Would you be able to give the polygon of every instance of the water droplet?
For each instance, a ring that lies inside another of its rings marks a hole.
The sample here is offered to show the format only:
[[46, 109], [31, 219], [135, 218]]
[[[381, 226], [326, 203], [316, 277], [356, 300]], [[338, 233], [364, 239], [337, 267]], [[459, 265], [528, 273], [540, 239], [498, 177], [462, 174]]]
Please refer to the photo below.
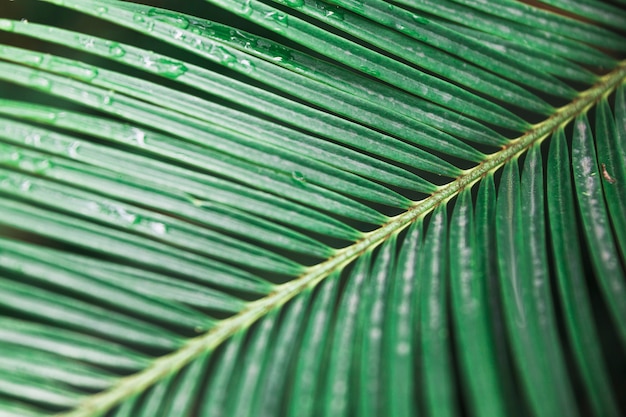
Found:
[[91, 80], [97, 76], [97, 70], [92, 66], [75, 62], [71, 63], [64, 59], [56, 57], [51, 57], [46, 61], [47, 68], [53, 72], [61, 73], [65, 75], [87, 81]]
[[133, 214], [128, 212], [127, 210], [122, 207], [118, 206], [109, 206], [111, 207], [106, 207], [111, 210], [111, 214], [114, 216], [127, 223], [134, 224], [138, 222], [138, 218], [137, 216]]
[[250, 73], [255, 70], [255, 65], [251, 62], [248, 60], [244, 60], [246, 59], [239, 61], [239, 68], [240, 68], [246, 73]]
[[130, 139], [130, 140], [135, 142], [141, 147], [145, 146], [145, 139], [146, 135], [145, 132], [140, 129], [136, 128], [132, 128], [131, 131], [132, 131], [132, 135]]
[[184, 33], [180, 30], [177, 29], [173, 31], [173, 36], [172, 34], [173, 39], [178, 40], [179, 40], [183, 39], [184, 35]]
[[40, 174], [45, 172], [51, 165], [49, 159], [35, 158], [27, 158], [17, 153], [17, 159], [15, 159], [19, 168], [27, 171]]
[[251, 1], [253, 0], [244, 0], [241, 5], [240, 13], [248, 16], [252, 14], [253, 10], [251, 5]]
[[344, 20], [344, 13], [342, 9], [338, 6], [328, 4], [321, 1], [316, 1], [316, 7], [323, 13], [325, 17], [334, 19], [342, 21]]
[[143, 66], [146, 68], [152, 68], [155, 63], [155, 61], [153, 61], [151, 56], [149, 55], [144, 55], [142, 58]]
[[52, 84], [50, 80], [37, 74], [34, 74], [29, 77], [29, 85], [37, 89], [48, 91], [51, 89]]
[[306, 182], [306, 178], [304, 174], [302, 172], [298, 171], [293, 171], [292, 174], [292, 178], [297, 181], [303, 183], [301, 182]]
[[107, 8], [103, 6], [100, 6], [96, 8], [96, 13], [100, 15], [101, 15], [107, 12], [108, 10]]
[[298, 8], [303, 6], [304, 4], [304, 0], [275, 0], [279, 3], [286, 5], [290, 7], [294, 7]]
[[428, 24], [429, 22], [429, 20], [421, 16], [414, 14], [412, 14], [412, 18], [416, 23], [423, 24]]
[[112, 104], [113, 100], [112, 97], [113, 93], [112, 92], [108, 94], [104, 95], [88, 91], [81, 91], [80, 95], [83, 101], [86, 105], [99, 106]]
[[41, 136], [38, 134], [30, 134], [24, 138], [24, 143], [28, 145], [32, 145], [33, 147], [37, 147], [41, 146]]
[[115, 58], [119, 58], [124, 56], [127, 52], [117, 43], [114, 42], [110, 44], [109, 49], [109, 55]]
[[78, 153], [77, 152], [80, 146], [80, 144], [78, 141], [74, 141], [76, 142], [71, 143], [69, 147], [67, 149], [67, 155], [71, 158], [73, 159], [78, 157]]
[[20, 161], [22, 157], [22, 154], [17, 151], [14, 151], [9, 154], [8, 153], [8, 157], [4, 154], [0, 153], [0, 158], [4, 158], [0, 160], [11, 161]]
[[211, 50], [211, 54], [222, 64], [230, 67], [234, 66], [237, 62], [236, 56], [232, 54], [229, 50], [221, 46], [214, 46]]
[[409, 354], [410, 352], [410, 346], [409, 344], [405, 342], [402, 342], [396, 346], [396, 351], [399, 355], [404, 356]]
[[283, 32], [288, 26], [288, 16], [281, 12], [275, 11], [271, 11], [264, 14], [264, 18], [272, 23], [272, 29], [278, 32]]
[[239, 44], [245, 48], [255, 48], [258, 44], [258, 38], [242, 32], [236, 30], [231, 32], [230, 40]]
[[290, 49], [280, 46], [281, 45], [272, 44], [267, 48], [267, 52], [271, 55], [271, 59], [276, 62], [293, 62], [294, 60], [292, 52]]
[[382, 337], [382, 333], [381, 329], [377, 328], [371, 328], [369, 332], [369, 338], [372, 340], [377, 340], [381, 338]]
[[32, 188], [32, 184], [30, 181], [26, 180], [25, 180], [21, 182], [19, 187], [20, 191], [24, 192], [28, 192]]
[[139, 222], [140, 220], [137, 215], [129, 212], [123, 207], [118, 205], [105, 203], [100, 203], [93, 201], [91, 201], [86, 204], [88, 210], [95, 212], [112, 220], [118, 223], [135, 224]]
[[0, 50], [4, 54], [8, 54], [14, 59], [22, 63], [26, 64], [30, 66], [40, 66], [43, 61], [43, 55], [39, 53], [31, 51], [23, 50], [14, 50], [16, 49], [9, 50], [9, 47], [0, 46]]
[[360, 70], [365, 73], [374, 77], [379, 77], [380, 75], [380, 71], [367, 67], [363, 66], [364, 67], [360, 67]]
[[20, 22], [25, 23], [23, 24], [28, 24], [29, 22], [26, 18], [22, 18], [21, 20], [20, 18]]
[[85, 48], [93, 48], [95, 44], [95, 42], [94, 38], [82, 36], [78, 36], [77, 41]]
[[167, 228], [165, 224], [164, 223], [156, 222], [150, 222], [149, 225], [150, 229], [155, 233], [161, 235], [165, 234], [167, 232]]
[[187, 67], [181, 63], [177, 61], [170, 60], [166, 58], [159, 58], [154, 61], [153, 65], [156, 69], [156, 72], [161, 75], [172, 79], [177, 78], [187, 72]]
[[181, 29], [187, 29], [190, 24], [189, 20], [185, 17], [179, 14], [162, 10], [156, 9], [152, 9], [146, 14], [149, 16], [158, 21], [161, 21], [177, 27]]
[[153, 29], [155, 24], [153, 20], [141, 14], [134, 14], [133, 16], [133, 20], [137, 25], [142, 26], [145, 31], [151, 32]]
[[11, 31], [14, 29], [14, 25], [13, 21], [6, 19], [0, 19], [0, 30]]

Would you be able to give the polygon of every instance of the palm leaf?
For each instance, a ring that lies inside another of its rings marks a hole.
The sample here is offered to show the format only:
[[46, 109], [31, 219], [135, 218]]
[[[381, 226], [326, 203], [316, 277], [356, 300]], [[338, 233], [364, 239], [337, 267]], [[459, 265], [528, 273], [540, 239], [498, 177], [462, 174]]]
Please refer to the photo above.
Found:
[[624, 385], [626, 340], [626, 75], [623, 1], [563, 0], [541, 2], [450, 0], [430, 1], [204, 0], [163, 8], [115, 0], [44, 0], [6, 3], [0, 19], [0, 416], [129, 416], [562, 416], [617, 416], [626, 411], [617, 394]]

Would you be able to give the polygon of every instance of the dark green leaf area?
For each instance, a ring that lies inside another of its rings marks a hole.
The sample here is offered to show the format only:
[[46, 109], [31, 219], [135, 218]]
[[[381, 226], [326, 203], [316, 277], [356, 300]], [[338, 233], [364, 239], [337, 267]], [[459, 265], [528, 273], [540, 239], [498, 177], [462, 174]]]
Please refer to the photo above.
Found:
[[[213, 3], [233, 12], [240, 14], [260, 25], [290, 36], [305, 46], [357, 69], [364, 68], [366, 72], [372, 73], [379, 78], [403, 90], [457, 111], [461, 111], [479, 118], [486, 113], [490, 116], [488, 120], [497, 125], [507, 122], [523, 126], [524, 122], [513, 114], [478, 97], [472, 97], [464, 91], [449, 84], [443, 90], [439, 87], [446, 84], [438, 79], [411, 69], [382, 55], [373, 53], [369, 50], [343, 38], [329, 33], [323, 34], [323, 30], [294, 16], [289, 17], [283, 12], [263, 3], [255, 1], [247, 1], [244, 5], [217, 1]], [[253, 77], [259, 77], [273, 86], [282, 89], [291, 84], [293, 77], [290, 71], [284, 71], [274, 68], [274, 73], [282, 75], [280, 82], [265, 69], [269, 66], [263, 61], [253, 61], [243, 58], [240, 53], [235, 51], [221, 43], [209, 42], [210, 48], [203, 47], [201, 42], [190, 45], [192, 49], [223, 65], [230, 66]], [[170, 33], [167, 24], [149, 16], [137, 18], [130, 22], [133, 11], [138, 12], [136, 6], [126, 11], [109, 6], [105, 13], [98, 13], [104, 17], [120, 22], [127, 21], [126, 26], [144, 30], [146, 25], [150, 26], [150, 32], [160, 33], [164, 40], [171, 41]], [[298, 89], [294, 93], [312, 98], [306, 91], [328, 92], [325, 97], [330, 100], [340, 92], [335, 89], [328, 89], [325, 83], [317, 83], [308, 77], [299, 79]], [[95, 2], [72, 6], [88, 13], [96, 13], [98, 4], [108, 4]], [[354, 50], [355, 54], [346, 55], [341, 53], [342, 48]], [[176, 40], [189, 42], [194, 36], [183, 36]], [[459, 96], [459, 103], [450, 99], [452, 91]], [[187, 26], [182, 30], [179, 25], [176, 29], [183, 34], [187, 34]], [[240, 65], [243, 61], [254, 62], [254, 66]], [[347, 107], [350, 96], [346, 94], [343, 107]], [[425, 79], [430, 83], [425, 86]]]
[[[341, 118], [271, 93], [267, 91], [208, 70], [199, 66], [181, 62], [176, 65], [186, 68], [185, 72], [176, 77], [176, 81], [291, 125], [374, 154], [400, 161], [408, 165], [426, 169], [435, 166], [438, 172], [445, 168], [449, 169], [449, 165], [443, 160], [385, 135], [355, 124]], [[9, 26], [0, 28], [29, 36], [45, 35], [47, 40], [72, 47], [87, 53], [94, 54], [117, 61], [141, 70], [163, 76], [158, 63], [163, 62], [174, 65], [167, 57], [139, 48], [91, 36], [79, 35], [59, 29], [21, 22], [8, 22]], [[382, 86], [369, 83], [359, 88], [377, 89], [376, 100], [384, 99], [388, 101], [386, 109], [403, 109], [403, 114], [432, 125], [438, 129], [478, 143], [497, 145], [505, 144], [505, 139], [494, 131], [459, 115], [455, 115], [454, 120], [440, 116], [441, 109], [429, 106], [427, 102], [411, 105], [412, 100], [408, 95], [389, 101], [395, 96]], [[313, 137], [299, 134], [294, 130], [286, 131], [273, 124], [270, 129], [296, 137], [299, 142], [314, 143], [316, 147], [330, 147], [336, 151], [355, 155], [349, 149], [334, 147], [329, 142], [321, 142]], [[56, 58], [38, 59], [25, 59], [32, 66], [58, 67]], [[228, 123], [242, 127], [242, 119], [250, 120], [250, 116], [240, 113], [235, 118], [229, 117]], [[413, 130], [406, 139], [419, 142], [427, 138]], [[93, 67], [88, 67], [86, 81], [98, 76]], [[234, 113], [224, 106], [217, 117], [224, 119], [225, 113]], [[76, 77], [76, 72], [64, 65], [64, 70]], [[370, 159], [369, 165], [380, 165], [381, 161]], [[255, 119], [255, 124], [269, 126], [260, 119]], [[11, 54], [12, 59], [21, 58], [14, 50]], [[271, 138], [256, 135], [263, 141]], [[202, 101], [203, 106], [213, 105], [209, 102]], [[85, 73], [77, 77], [85, 81]], [[27, 56], [32, 56], [33, 52], [28, 52]], [[200, 101], [193, 96], [195, 102]], [[190, 107], [185, 105], [182, 110]], [[289, 138], [283, 137], [283, 142]], [[116, 88], [122, 87], [117, 83]]]
[[597, 415], [618, 416], [615, 395], [611, 392], [609, 376], [598, 339], [598, 334], [595, 326], [590, 298], [588, 294], [588, 285], [585, 281], [579, 233], [576, 226], [576, 210], [568, 149], [563, 130], [559, 130], [551, 140], [547, 172], [547, 193], [553, 197], [548, 200], [549, 223], [553, 241], [552, 248], [558, 281], [559, 298], [563, 304], [564, 317], [567, 328], [567, 334], [574, 353], [577, 366], [580, 370], [585, 386], [589, 393], [593, 408]]
[[626, 348], [626, 325], [622, 319], [626, 313], [626, 298], [622, 296], [626, 290], [626, 275], [617, 250], [606, 207], [605, 192], [602, 186], [603, 177], [597, 163], [596, 151], [593, 145], [594, 135], [586, 116], [581, 116], [575, 121], [572, 148], [572, 162], [574, 169], [574, 182], [578, 198], [579, 212], [583, 219], [584, 231], [589, 243], [592, 263], [597, 275], [598, 283], [606, 299], [608, 307], [617, 326], [618, 332], [622, 346]]
[[[573, 61], [589, 65], [606, 66], [610, 67], [613, 59], [604, 53], [590, 46], [582, 44], [560, 34], [551, 33], [550, 29], [554, 26], [563, 29], [563, 25], [558, 23], [563, 20], [561, 15], [551, 14], [542, 22], [536, 20], [527, 24], [521, 23], [518, 17], [521, 13], [517, 12], [506, 14], [490, 13], [486, 6], [474, 1], [470, 2], [462, 0], [430, 1], [418, 3], [403, 1], [398, 2], [408, 8], [414, 8], [419, 11], [416, 20], [433, 20], [445, 26], [451, 21], [460, 23], [464, 26], [486, 32], [508, 40], [528, 50], [534, 49], [552, 55], [560, 56]], [[613, 35], [615, 48], [621, 49], [620, 37]], [[567, 30], [573, 25], [581, 24], [568, 19], [566, 24]], [[502, 7], [510, 6], [512, 2], [503, 2]], [[609, 37], [605, 35], [603, 42]]]
[[[512, 345], [531, 405], [535, 410], [546, 409], [549, 405], [558, 410], [568, 406], [574, 414], [572, 393], [563, 365], [562, 353], [557, 339], [545, 259], [545, 232], [543, 226], [544, 195], [539, 148], [534, 148], [528, 156], [524, 167], [523, 176], [520, 181], [516, 160], [506, 166], [503, 174], [497, 210], [498, 232], [501, 283], [508, 330], [512, 341]], [[549, 366], [552, 377], [560, 383], [549, 385], [542, 375]], [[523, 229], [521, 225], [529, 223], [533, 226]], [[541, 380], [546, 381], [546, 385], [538, 385]]]

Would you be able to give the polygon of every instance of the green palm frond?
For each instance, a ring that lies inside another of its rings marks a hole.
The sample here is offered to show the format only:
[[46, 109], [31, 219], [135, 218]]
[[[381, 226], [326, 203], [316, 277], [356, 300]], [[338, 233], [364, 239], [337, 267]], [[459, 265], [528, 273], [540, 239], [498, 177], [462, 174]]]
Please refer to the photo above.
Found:
[[620, 393], [626, 382], [626, 6], [623, 0], [480, 1], [476, 0], [214, 0], [144, 4], [115, 0], [5, 0], [0, 11], [0, 416], [134, 417], [293, 416], [618, 416], [626, 412]]

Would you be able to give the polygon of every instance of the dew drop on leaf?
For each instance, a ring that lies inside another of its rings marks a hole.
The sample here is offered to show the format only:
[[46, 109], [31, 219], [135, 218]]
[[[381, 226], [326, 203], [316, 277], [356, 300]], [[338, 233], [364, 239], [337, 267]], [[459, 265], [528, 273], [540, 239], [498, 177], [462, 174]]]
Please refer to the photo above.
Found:
[[244, 0], [242, 3], [240, 11], [241, 14], [249, 16], [253, 12], [251, 4], [251, 0]]
[[97, 76], [97, 70], [91, 66], [78, 63], [69, 63], [65, 60], [57, 57], [50, 57], [47, 61], [47, 68], [55, 72], [83, 80], [87, 81], [91, 80]]
[[321, 1], [316, 1], [316, 7], [323, 13], [325, 17], [341, 21], [345, 20], [344, 14], [341, 8], [337, 6], [331, 5]]
[[229, 67], [231, 67], [237, 63], [237, 58], [227, 49], [221, 46], [216, 46], [212, 48], [210, 53], [216, 58], [218, 62]]
[[155, 233], [161, 235], [165, 234], [167, 232], [167, 228], [165, 224], [164, 223], [156, 222], [150, 222], [149, 225], [150, 229]]
[[246, 59], [239, 61], [239, 63], [238, 67], [243, 70], [243, 72], [247, 73], [251, 73], [255, 69], [255, 65], [251, 62], [248, 60], [244, 60]]
[[67, 149], [67, 155], [71, 158], [73, 159], [77, 157], [78, 155], [77, 151], [80, 146], [80, 142], [76, 141], [70, 144]]
[[145, 15], [139, 14], [134, 14], [133, 17], [133, 21], [137, 24], [143, 27], [146, 31], [150, 32], [153, 30], [154, 26], [154, 21], [150, 18], [146, 17]]
[[40, 90], [47, 91], [51, 89], [52, 85], [51, 81], [48, 79], [39, 75], [33, 75], [29, 77], [29, 85]]
[[80, 36], [79, 37], [78, 35], [77, 40], [79, 43], [81, 45], [86, 48], [93, 48], [95, 44], [95, 39], [90, 37]]
[[288, 27], [288, 17], [286, 14], [276, 11], [271, 11], [264, 14], [264, 19], [272, 23], [272, 29], [278, 32], [282, 32], [286, 28]]
[[156, 72], [161, 75], [172, 79], [177, 78], [187, 72], [187, 67], [181, 63], [176, 61], [170, 60], [166, 58], [159, 58], [153, 61], [153, 65], [156, 69]]
[[115, 58], [119, 58], [125, 56], [126, 52], [119, 44], [114, 42], [110, 44], [109, 49], [109, 55]]
[[306, 178], [304, 174], [302, 172], [298, 171], [293, 171], [292, 174], [292, 178], [297, 181], [303, 183], [301, 182], [306, 182]]
[[26, 180], [25, 180], [21, 182], [19, 187], [20, 191], [25, 192], [27, 192], [31, 190], [32, 184], [30, 181]]
[[103, 213], [117, 220], [130, 224], [134, 224], [138, 222], [138, 216], [135, 215], [129, 212], [121, 206], [117, 206], [113, 205], [114, 206], [103, 206], [104, 210], [102, 210]]
[[147, 15], [151, 17], [156, 20], [164, 22], [183, 30], [188, 28], [190, 24], [189, 20], [185, 17], [177, 13], [168, 12], [163, 10], [152, 9], [148, 11]]
[[172, 38], [176, 40], [180, 40], [183, 39], [184, 35], [184, 33], [180, 30], [177, 29], [173, 31]]
[[37, 158], [22, 158], [17, 161], [19, 168], [39, 174], [41, 174], [48, 170], [51, 165], [49, 159]]
[[414, 14], [410, 17], [417, 23], [422, 24], [428, 24], [429, 22], [429, 20], [421, 16]]
[[5, 19], [0, 19], [0, 30], [11, 31], [14, 29], [14, 24], [11, 20]]
[[298, 8], [303, 6], [304, 4], [304, 0], [284, 0], [284, 4], [291, 7], [296, 7]]
[[33, 145], [31, 146], [37, 147], [41, 145], [41, 136], [38, 134], [33, 134], [26, 136], [24, 139], [24, 143], [28, 145]]
[[135, 142], [141, 147], [145, 146], [145, 136], [146, 138], [145, 132], [137, 128], [132, 128], [131, 131], [132, 131], [132, 135], [130, 138], [131, 141]]

